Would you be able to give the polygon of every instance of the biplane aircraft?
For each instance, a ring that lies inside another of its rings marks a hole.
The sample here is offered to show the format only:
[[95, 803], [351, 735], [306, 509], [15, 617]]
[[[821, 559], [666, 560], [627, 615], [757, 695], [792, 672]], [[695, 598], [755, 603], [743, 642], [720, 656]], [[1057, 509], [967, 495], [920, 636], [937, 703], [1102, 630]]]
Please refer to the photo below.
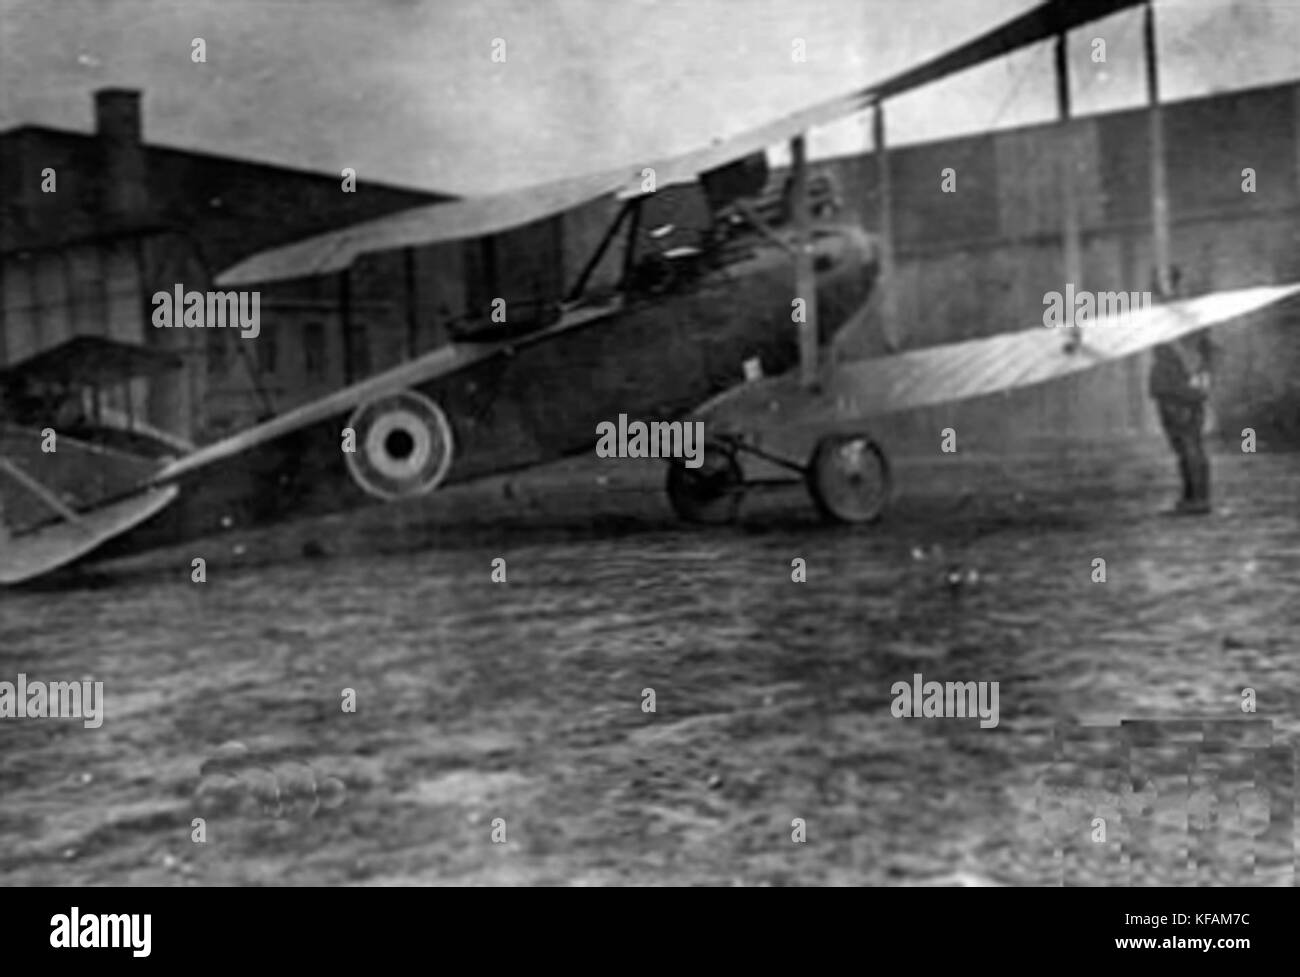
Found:
[[[836, 194], [810, 175], [802, 136], [807, 130], [880, 105], [885, 99], [1138, 4], [1141, 0], [1051, 0], [941, 56], [881, 82], [676, 157], [493, 195], [419, 207], [250, 256], [216, 278], [227, 289], [339, 272], [365, 254], [484, 236], [546, 219], [603, 196], [619, 201], [618, 214], [559, 306], [456, 332], [452, 343], [197, 449], [95, 424], [63, 429], [59, 447], [75, 443], [77, 456], [100, 459], [111, 477], [59, 483], [79, 492], [53, 490], [52, 455], [29, 450], [43, 428], [57, 427], [49, 406], [28, 397], [10, 413], [11, 425], [26, 427], [28, 451], [16, 455], [8, 435], [0, 475], [8, 529], [0, 541], [0, 584], [20, 583], [80, 560], [246, 526], [346, 509], [369, 500], [410, 498], [438, 488], [593, 450], [598, 424], [624, 414], [645, 419], [702, 419], [708, 438], [702, 467], [668, 462], [667, 491], [676, 513], [689, 520], [718, 523], [733, 518], [748, 483], [741, 462], [753, 456], [795, 472], [825, 516], [851, 523], [878, 519], [890, 495], [889, 463], [864, 423], [885, 413], [1045, 383], [1251, 313], [1300, 290], [1298, 285], [1253, 288], [1164, 303], [1111, 322], [1103, 318], [1076, 329], [1074, 342], [1040, 324], [986, 338], [837, 363], [823, 353], [838, 330], [859, 321], [883, 265], [881, 244], [836, 207]], [[669, 247], [661, 230], [641, 227], [647, 196], [659, 188], [699, 180], [713, 221], [694, 243]], [[778, 212], [755, 205], [767, 176], [765, 149], [790, 140], [793, 172]], [[771, 451], [765, 435], [796, 426], [820, 431], [810, 452], [795, 459]], [[621, 276], [612, 292], [589, 289], [593, 268], [616, 253], [621, 236]], [[102, 365], [117, 362], [118, 381], [155, 366], [128, 349], [101, 355]], [[7, 384], [49, 369], [29, 362], [10, 369]], [[70, 369], [65, 387], [105, 381]], [[764, 378], [740, 380], [745, 363], [759, 363]], [[791, 315], [796, 298], [807, 307], [803, 322]], [[343, 450], [347, 429], [355, 436], [355, 451]]]
[[[194, 446], [132, 415], [129, 385], [182, 367], [178, 356], [97, 336], [80, 335], [0, 370], [0, 497], [0, 582], [14, 582], [60, 568], [143, 521], [176, 499], [176, 487], [140, 491], [161, 466], [194, 450]], [[111, 407], [104, 395], [117, 392], [126, 410]]]

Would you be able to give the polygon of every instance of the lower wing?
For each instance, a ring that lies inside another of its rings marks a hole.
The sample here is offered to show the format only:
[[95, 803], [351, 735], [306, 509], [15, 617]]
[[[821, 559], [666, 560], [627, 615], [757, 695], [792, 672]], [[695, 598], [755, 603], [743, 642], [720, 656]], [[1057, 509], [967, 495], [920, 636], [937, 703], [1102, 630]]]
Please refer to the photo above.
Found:
[[824, 377], [819, 393], [805, 391], [793, 373], [734, 387], [696, 409], [693, 416], [711, 425], [742, 427], [756, 417], [803, 423], [834, 422], [965, 400], [992, 393], [1034, 385], [1071, 375], [1207, 328], [1239, 319], [1300, 292], [1300, 283], [1213, 293], [1104, 318], [1073, 328], [1034, 327], [1030, 329], [836, 365]]
[[35, 529], [11, 536], [0, 521], [0, 585], [8, 586], [34, 579], [72, 563], [106, 543], [150, 519], [171, 503], [179, 493], [177, 486], [167, 486], [140, 493], [105, 505], [88, 512], [75, 513], [64, 511], [61, 518]]

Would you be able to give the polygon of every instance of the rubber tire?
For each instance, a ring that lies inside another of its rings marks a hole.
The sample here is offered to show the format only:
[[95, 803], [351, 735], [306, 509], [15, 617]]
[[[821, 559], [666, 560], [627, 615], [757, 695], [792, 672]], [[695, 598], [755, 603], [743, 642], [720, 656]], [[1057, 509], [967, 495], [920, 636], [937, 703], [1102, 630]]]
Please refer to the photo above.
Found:
[[[823, 517], [831, 521], [850, 524], [869, 524], [879, 521], [892, 496], [892, 477], [888, 459], [878, 444], [866, 434], [833, 434], [825, 436], [819, 440], [808, 463], [805, 479], [809, 494], [816, 508]], [[825, 481], [833, 471], [833, 457], [845, 444], [854, 441], [865, 441], [864, 449], [876, 462], [881, 487], [876, 505], [863, 511], [848, 510], [834, 498]]]
[[[744, 491], [743, 472], [734, 450], [724, 445], [711, 442], [705, 446], [705, 464], [697, 469], [686, 468], [683, 459], [674, 459], [669, 462], [665, 488], [673, 510], [680, 519], [690, 523], [708, 525], [728, 525], [737, 519]], [[706, 495], [700, 491], [704, 483], [709, 483], [710, 494]]]

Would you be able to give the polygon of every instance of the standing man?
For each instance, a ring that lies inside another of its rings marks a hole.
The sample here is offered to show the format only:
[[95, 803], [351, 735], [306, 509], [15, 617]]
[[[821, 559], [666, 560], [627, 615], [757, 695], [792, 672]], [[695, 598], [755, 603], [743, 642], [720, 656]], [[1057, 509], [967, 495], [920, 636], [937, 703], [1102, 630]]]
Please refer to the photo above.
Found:
[[[1198, 334], [1155, 347], [1148, 379], [1149, 394], [1156, 402], [1162, 426], [1178, 459], [1183, 488], [1182, 497], [1170, 513], [1187, 516], [1211, 513], [1209, 461], [1203, 443], [1206, 408], [1211, 386], [1213, 350], [1208, 331], [1203, 330]], [[1171, 270], [1173, 293], [1178, 294], [1178, 270]]]

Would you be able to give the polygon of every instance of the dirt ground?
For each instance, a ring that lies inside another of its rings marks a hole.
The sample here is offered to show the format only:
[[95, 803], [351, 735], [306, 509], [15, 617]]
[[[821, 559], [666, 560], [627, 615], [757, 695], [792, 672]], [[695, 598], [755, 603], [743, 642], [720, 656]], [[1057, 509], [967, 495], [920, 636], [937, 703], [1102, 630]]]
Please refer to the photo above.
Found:
[[[1294, 884], [1294, 763], [1274, 762], [1255, 821], [1197, 815], [1195, 804], [1141, 802], [1111, 818], [1112, 841], [1090, 843], [1097, 802], [1055, 804], [1054, 786], [1079, 791], [1106, 781], [1062, 764], [1054, 736], [1074, 722], [1101, 728], [1129, 719], [1271, 720], [1274, 752], [1289, 757], [1300, 722], [1300, 454], [1216, 455], [1217, 514], [1205, 519], [1160, 518], [1175, 486], [1171, 455], [1155, 449], [1063, 452], [1026, 458], [959, 457], [901, 466], [902, 495], [882, 525], [854, 530], [819, 524], [797, 487], [748, 505], [741, 526], [708, 531], [676, 525], [662, 500], [660, 469], [570, 464], [438, 495], [431, 501], [174, 549], [50, 588], [0, 593], [0, 680], [103, 680], [106, 718], [98, 730], [71, 719], [0, 719], [0, 882], [7, 884], [1006, 884], [1113, 883]], [[895, 718], [890, 686], [919, 672], [938, 681], [998, 681], [1001, 721]], [[190, 560], [207, 559], [207, 583], [190, 582]], [[1258, 713], [1242, 715], [1243, 688], [1256, 689]], [[1166, 782], [1155, 776], [1132, 791], [1149, 799]], [[493, 559], [506, 560], [506, 583], [491, 582]], [[807, 582], [791, 581], [794, 559], [807, 561]], [[191, 840], [196, 817], [205, 818], [206, 842]], [[1096, 558], [1106, 560], [1106, 582], [1092, 581]], [[355, 690], [356, 712], [343, 711], [344, 689]]]

